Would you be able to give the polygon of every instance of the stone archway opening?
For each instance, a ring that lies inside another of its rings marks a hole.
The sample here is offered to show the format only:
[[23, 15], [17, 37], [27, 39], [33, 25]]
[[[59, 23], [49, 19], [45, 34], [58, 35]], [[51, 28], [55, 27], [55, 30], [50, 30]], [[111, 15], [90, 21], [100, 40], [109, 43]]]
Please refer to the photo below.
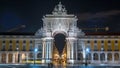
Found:
[[54, 37], [54, 41], [55, 45], [59, 52], [59, 54], [62, 54], [64, 48], [66, 43], [65, 40], [65, 35], [64, 35], [60, 33], [58, 35], [57, 33]]
[[2, 53], [2, 57], [1, 55], [2, 58], [1, 59], [2, 63], [6, 63], [6, 53]]
[[53, 52], [54, 56], [55, 63], [60, 64], [66, 63], [66, 54], [67, 56], [66, 51], [66, 38], [65, 34], [59, 33], [58, 33], [54, 35], [54, 45], [55, 43], [54, 47], [54, 51], [53, 49], [54, 53]]
[[8, 63], [12, 63], [13, 59], [12, 60], [13, 54], [8, 54]]

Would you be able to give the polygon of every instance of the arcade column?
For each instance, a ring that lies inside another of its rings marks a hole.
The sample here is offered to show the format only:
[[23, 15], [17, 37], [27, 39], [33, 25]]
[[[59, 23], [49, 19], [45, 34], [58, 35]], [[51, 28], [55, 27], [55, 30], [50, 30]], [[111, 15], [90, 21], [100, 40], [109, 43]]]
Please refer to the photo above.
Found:
[[77, 46], [77, 38], [73, 37], [68, 37], [67, 39], [66, 37], [67, 43], [67, 63], [75, 63], [75, 61], [77, 57], [76, 58], [77, 54], [76, 50]]
[[42, 39], [42, 45], [43, 47], [42, 54], [43, 52], [42, 57], [42, 63], [51, 63], [52, 62], [52, 58], [53, 48], [53, 38], [51, 37], [46, 37]]

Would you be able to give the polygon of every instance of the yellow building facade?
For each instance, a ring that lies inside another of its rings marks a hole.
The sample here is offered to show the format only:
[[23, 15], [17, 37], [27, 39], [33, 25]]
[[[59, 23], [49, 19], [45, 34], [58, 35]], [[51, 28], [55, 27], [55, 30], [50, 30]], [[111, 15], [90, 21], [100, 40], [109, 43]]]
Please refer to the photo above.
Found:
[[[24, 36], [7, 35], [1, 35], [0, 38], [0, 63], [34, 63], [34, 59], [35, 61], [35, 63], [41, 63], [42, 57], [42, 49], [39, 49], [38, 52], [34, 53], [35, 39], [37, 39], [33, 36], [26, 36], [22, 35]], [[87, 57], [87, 61], [90, 62], [96, 62], [101, 63], [99, 62], [110, 63], [119, 63], [120, 61], [120, 36], [110, 36], [104, 35], [106, 36], [101, 35], [103, 36], [97, 35], [98, 36], [93, 36], [89, 35], [91, 36], [84, 36], [86, 37], [79, 39], [82, 40], [84, 43], [86, 48], [90, 48], [90, 52]], [[76, 59], [78, 63], [84, 62], [82, 61], [84, 60], [82, 47], [79, 47], [78, 45], [77, 50], [78, 54]]]
[[[38, 52], [34, 53], [34, 44], [35, 46], [34, 40], [35, 42], [34, 38], [31, 37], [33, 36], [23, 36], [25, 35], [21, 36], [9, 35], [5, 36], [7, 35], [1, 35], [0, 38], [0, 52], [1, 52], [0, 56], [1, 60], [0, 58], [0, 63], [34, 63], [34, 56], [36, 60], [36, 63], [41, 63], [41, 55], [42, 57], [41, 53], [42, 54], [40, 50]], [[37, 58], [38, 57], [40, 58]]]

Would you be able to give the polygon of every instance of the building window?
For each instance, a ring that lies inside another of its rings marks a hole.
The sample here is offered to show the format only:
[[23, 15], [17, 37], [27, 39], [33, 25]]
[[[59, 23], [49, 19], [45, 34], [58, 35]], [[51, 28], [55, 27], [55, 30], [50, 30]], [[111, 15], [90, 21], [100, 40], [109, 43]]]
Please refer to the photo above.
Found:
[[83, 54], [82, 53], [78, 53], [78, 57], [77, 60], [83, 60]]
[[3, 43], [5, 43], [5, 40], [3, 40]]
[[16, 48], [19, 48], [19, 45], [17, 43]]
[[40, 53], [38, 53], [37, 56], [37, 58], [42, 58], [42, 54]]
[[38, 45], [38, 49], [41, 50], [42, 50], [42, 46], [40, 45]]
[[12, 45], [9, 45], [9, 51], [12, 51]]
[[93, 55], [93, 60], [98, 60], [98, 55], [99, 54], [95, 53]]
[[80, 45], [76, 48], [78, 48], [78, 51], [82, 51], [82, 46]]
[[90, 43], [89, 39], [87, 42], [88, 43]]
[[115, 40], [115, 44], [119, 43], [117, 42], [119, 41]]
[[115, 45], [115, 51], [119, 51], [118, 46], [119, 45]]
[[104, 43], [103, 39], [101, 42], [102, 43]]
[[110, 39], [108, 42], [109, 43], [111, 43]]
[[94, 45], [94, 51], [97, 51], [98, 50], [97, 45]]
[[23, 45], [23, 51], [27, 50], [26, 49], [25, 45]]
[[103, 53], [100, 54], [100, 59], [101, 61], [105, 61], [105, 54]]
[[30, 44], [31, 43], [34, 41], [30, 40]]
[[94, 42], [95, 43], [97, 43], [96, 39]]
[[101, 45], [101, 51], [104, 51], [104, 45]]
[[108, 51], [112, 51], [111, 46], [112, 45], [108, 45]]
[[34, 56], [34, 54], [33, 53], [29, 53], [29, 58], [33, 58]]
[[34, 50], [33, 49], [33, 46], [31, 44], [30, 46], [30, 51]]
[[18, 39], [16, 42], [17, 43], [19, 43]]
[[24, 40], [23, 43], [26, 43], [26, 40]]
[[5, 51], [5, 45], [2, 45], [2, 51]]
[[12, 40], [8, 41], [11, 43], [12, 43]]
[[112, 53], [108, 53], [107, 55], [107, 59], [108, 61], [112, 61]]

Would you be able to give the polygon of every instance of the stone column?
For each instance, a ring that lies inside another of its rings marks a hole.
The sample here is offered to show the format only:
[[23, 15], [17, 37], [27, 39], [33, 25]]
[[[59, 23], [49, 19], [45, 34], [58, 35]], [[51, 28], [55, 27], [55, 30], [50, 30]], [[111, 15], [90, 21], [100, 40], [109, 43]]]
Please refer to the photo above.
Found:
[[93, 53], [91, 51], [91, 64], [93, 61]]
[[42, 45], [43, 43], [42, 48], [42, 63], [45, 63], [45, 41], [43, 39], [43, 42]]
[[105, 62], [107, 62], [107, 53], [105, 53]]
[[51, 37], [45, 37], [47, 38], [43, 38], [43, 43], [44, 41], [43, 46], [43, 52], [44, 54], [42, 55], [43, 61], [42, 59], [42, 63], [48, 63], [52, 62], [52, 58], [53, 50], [52, 51], [53, 47], [53, 38]]
[[0, 62], [1, 64], [2, 55], [0, 52]]
[[75, 58], [74, 49], [74, 44], [73, 46], [74, 42], [72, 41], [71, 40], [70, 49], [70, 55], [71, 53], [70, 58], [70, 60], [73, 64], [74, 62], [74, 56]]
[[48, 51], [49, 55], [49, 62], [53, 62], [52, 61], [53, 49], [53, 37], [49, 42], [50, 45], [47, 46], [49, 46], [48, 50], [49, 49]]
[[[72, 47], [73, 48], [71, 43], [73, 42], [69, 39], [67, 39], [67, 57], [68, 61], [66, 62], [71, 63], [73, 63], [73, 57], [72, 59], [73, 53]], [[72, 51], [71, 52], [71, 50], [72, 50]]]
[[66, 40], [67, 46], [67, 63], [69, 61], [70, 57], [70, 44], [68, 40], [69, 39]]
[[78, 40], [76, 40], [75, 51], [76, 49], [76, 63], [78, 60]]
[[15, 63], [15, 54], [13, 53], [12, 59], [12, 63]]
[[100, 54], [102, 53], [97, 53], [98, 55], [98, 62], [101, 63], [101, 59]]
[[86, 51], [85, 42], [82, 40], [80, 41], [83, 51], [82, 55], [83, 53], [83, 61], [85, 64], [86, 60]]
[[[74, 63], [76, 59], [76, 56], [75, 58], [76, 54], [76, 50], [75, 52], [76, 49], [75, 49], [77, 45], [76, 43], [77, 39], [73, 37], [68, 37], [67, 39], [66, 37], [67, 43], [67, 57], [68, 61], [66, 62], [70, 63]], [[76, 44], [76, 45], [75, 46], [75, 44]]]
[[53, 37], [51, 40], [50, 38], [47, 42], [47, 51], [46, 49], [48, 56], [47, 54], [47, 58], [48, 58], [46, 62], [48, 63], [52, 62], [52, 58], [53, 50], [52, 51], [53, 47], [53, 43], [52, 45], [53, 41]]
[[10, 53], [6, 53], [6, 63], [8, 63], [8, 54]]
[[114, 63], [114, 53], [112, 53], [112, 63]]
[[35, 52], [34, 55], [34, 62], [36, 63], [37, 56], [37, 52]]
[[119, 55], [119, 59], [118, 63], [120, 63], [120, 52]]
[[28, 63], [28, 54], [30, 53], [26, 53], [26, 63]]

